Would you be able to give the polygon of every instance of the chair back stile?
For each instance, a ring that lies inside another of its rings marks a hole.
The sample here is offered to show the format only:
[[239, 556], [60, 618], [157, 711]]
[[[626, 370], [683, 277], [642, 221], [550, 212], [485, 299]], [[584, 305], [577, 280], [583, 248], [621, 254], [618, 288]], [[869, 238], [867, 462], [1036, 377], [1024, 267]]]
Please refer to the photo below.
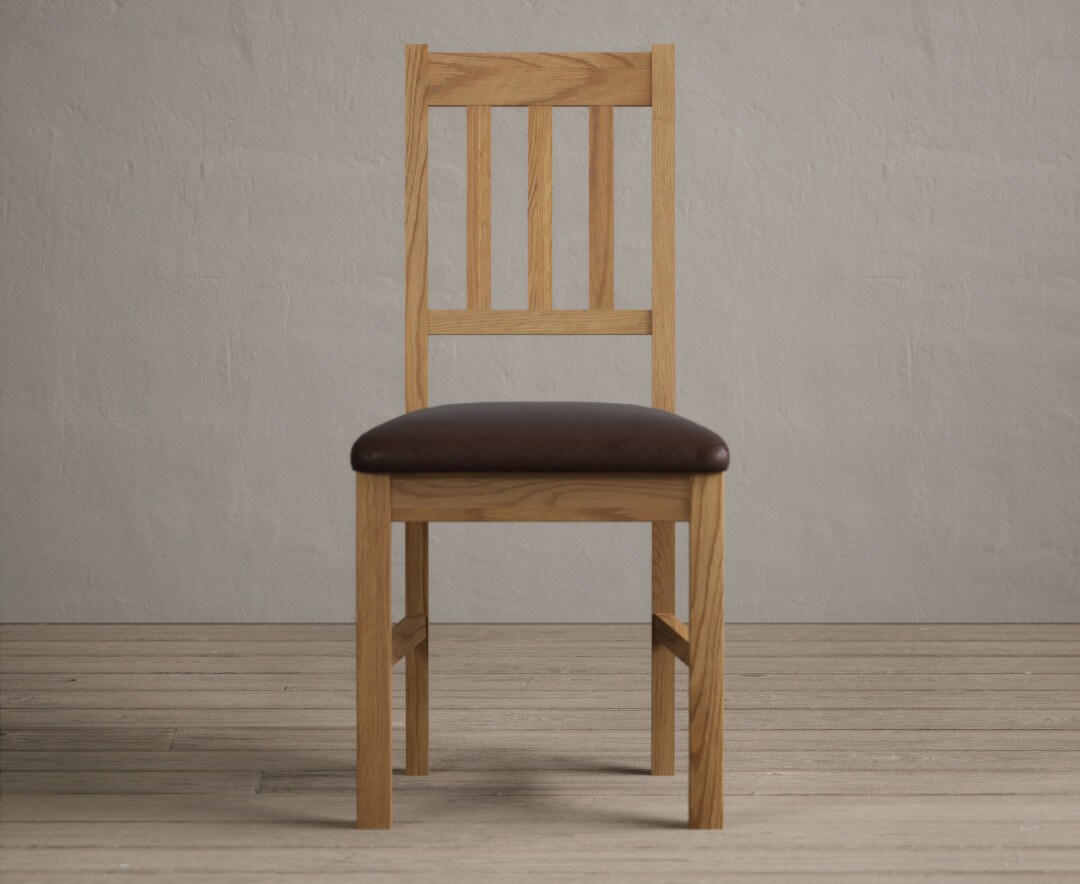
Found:
[[[424, 44], [406, 46], [405, 231], [406, 411], [428, 406], [428, 334], [649, 334], [652, 338], [652, 407], [675, 411], [674, 332], [674, 46], [659, 43], [648, 53], [430, 53]], [[428, 108], [434, 106], [466, 107], [467, 120], [466, 308], [431, 311], [428, 306]], [[652, 302], [649, 311], [614, 308], [614, 108], [618, 106], [652, 106]], [[589, 281], [588, 310], [554, 310], [552, 304], [552, 107], [589, 106]], [[528, 109], [528, 289], [526, 310], [491, 309], [491, 107], [525, 105]]]

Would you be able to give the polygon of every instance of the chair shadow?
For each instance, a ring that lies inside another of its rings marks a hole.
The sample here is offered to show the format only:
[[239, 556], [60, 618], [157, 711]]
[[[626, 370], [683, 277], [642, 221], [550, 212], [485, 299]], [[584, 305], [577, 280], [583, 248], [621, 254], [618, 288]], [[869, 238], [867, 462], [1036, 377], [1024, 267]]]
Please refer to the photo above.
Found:
[[[547, 779], [553, 775], [594, 774], [615, 777], [651, 777], [648, 765], [620, 764], [588, 756], [480, 747], [468, 752], [449, 752], [446, 757], [435, 756], [429, 777], [408, 777], [403, 765], [394, 765], [395, 807], [401, 807], [403, 789], [411, 789], [411, 802], [422, 802], [424, 818], [432, 823], [469, 816], [469, 810], [501, 805], [512, 808], [526, 820], [533, 816], [538, 824], [555, 818], [563, 822], [655, 828], [685, 828], [685, 822], [648, 812], [648, 808], [633, 812], [616, 808], [583, 806], [571, 802]], [[350, 761], [328, 769], [324, 760], [308, 759], [295, 755], [288, 769], [280, 768], [274, 771], [280, 781], [295, 776], [310, 782], [322, 780], [325, 788], [308, 788], [304, 791], [339, 794], [355, 790], [355, 769]], [[352, 828], [352, 819], [290, 810], [280, 806], [268, 806], [257, 809], [265, 819], [305, 826]], [[457, 773], [476, 774], [470, 783], [439, 776]]]
[[[475, 745], [434, 753], [431, 779], [406, 776], [403, 765], [394, 766], [395, 793], [407, 789], [414, 793], [411, 800], [423, 802], [424, 817], [434, 822], [468, 813], [469, 809], [504, 804], [528, 820], [534, 807], [537, 823], [554, 818], [565, 821], [650, 827], [680, 827], [686, 824], [652, 813], [588, 806], [583, 802], [571, 803], [567, 794], [561, 791], [557, 777], [576, 773], [618, 777], [650, 777], [649, 765], [621, 763], [579, 753], [561, 754], [485, 745]], [[281, 734], [280, 741], [262, 742], [245, 753], [251, 757], [236, 762], [237, 771], [259, 773], [254, 795], [316, 794], [339, 797], [335, 812], [312, 811], [283, 802], [251, 802], [249, 792], [214, 791], [215, 775], [224, 772], [219, 768], [206, 768], [207, 790], [173, 793], [177, 807], [205, 803], [209, 794], [218, 810], [238, 821], [251, 821], [253, 816], [265, 821], [308, 827], [353, 828], [352, 814], [341, 816], [340, 796], [356, 790], [355, 763], [351, 750], [344, 747], [315, 755], [289, 742], [289, 735]], [[43, 764], [43, 772], [66, 769], [65, 757], [81, 747], [70, 730], [66, 744], [56, 748], [56, 764]], [[189, 742], [186, 751], [205, 751], [208, 758], [222, 745], [211, 737], [204, 747]], [[159, 775], [164, 783], [172, 775], [168, 769], [142, 770], [144, 780]], [[467, 782], [440, 774], [474, 774]]]

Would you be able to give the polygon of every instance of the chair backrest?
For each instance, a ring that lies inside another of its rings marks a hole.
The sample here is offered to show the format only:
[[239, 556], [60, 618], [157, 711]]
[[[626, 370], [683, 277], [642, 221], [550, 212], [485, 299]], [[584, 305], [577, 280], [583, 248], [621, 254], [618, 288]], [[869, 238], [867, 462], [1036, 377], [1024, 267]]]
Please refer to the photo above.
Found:
[[[652, 336], [652, 406], [675, 411], [674, 341], [675, 264], [674, 259], [674, 46], [657, 44], [647, 53], [430, 53], [426, 44], [406, 46], [406, 409], [410, 411], [428, 406], [428, 334], [648, 334]], [[431, 311], [428, 307], [428, 108], [434, 106], [467, 107], [467, 308]], [[652, 106], [652, 297], [650, 310], [615, 310], [613, 294], [614, 265], [613, 108], [617, 106]], [[552, 310], [552, 106], [589, 106], [590, 272], [589, 310]], [[528, 106], [528, 310], [491, 310], [491, 106]]]

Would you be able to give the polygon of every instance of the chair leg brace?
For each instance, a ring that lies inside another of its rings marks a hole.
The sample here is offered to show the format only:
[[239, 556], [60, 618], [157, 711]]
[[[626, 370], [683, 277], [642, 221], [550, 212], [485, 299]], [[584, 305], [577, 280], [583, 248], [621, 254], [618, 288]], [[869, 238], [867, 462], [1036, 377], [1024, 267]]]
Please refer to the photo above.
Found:
[[688, 626], [671, 613], [654, 613], [652, 619], [653, 640], [667, 647], [675, 657], [685, 664], [689, 666], [690, 652], [690, 643]]

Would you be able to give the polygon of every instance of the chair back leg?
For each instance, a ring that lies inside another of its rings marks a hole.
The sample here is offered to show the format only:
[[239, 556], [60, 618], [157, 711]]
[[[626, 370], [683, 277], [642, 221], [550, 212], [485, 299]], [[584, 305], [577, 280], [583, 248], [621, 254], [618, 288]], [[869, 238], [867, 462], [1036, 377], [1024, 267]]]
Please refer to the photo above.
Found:
[[[675, 658], [670, 649], [658, 639], [654, 631], [652, 641], [651, 750], [651, 775], [673, 775], [675, 752]], [[675, 522], [653, 522], [652, 527], [652, 614], [675, 614]]]
[[406, 775], [427, 775], [429, 771], [429, 718], [428, 657], [429, 653], [428, 622], [428, 542], [429, 534], [427, 522], [407, 522], [405, 532], [406, 616], [420, 615], [424, 618], [425, 638], [406, 654]]

